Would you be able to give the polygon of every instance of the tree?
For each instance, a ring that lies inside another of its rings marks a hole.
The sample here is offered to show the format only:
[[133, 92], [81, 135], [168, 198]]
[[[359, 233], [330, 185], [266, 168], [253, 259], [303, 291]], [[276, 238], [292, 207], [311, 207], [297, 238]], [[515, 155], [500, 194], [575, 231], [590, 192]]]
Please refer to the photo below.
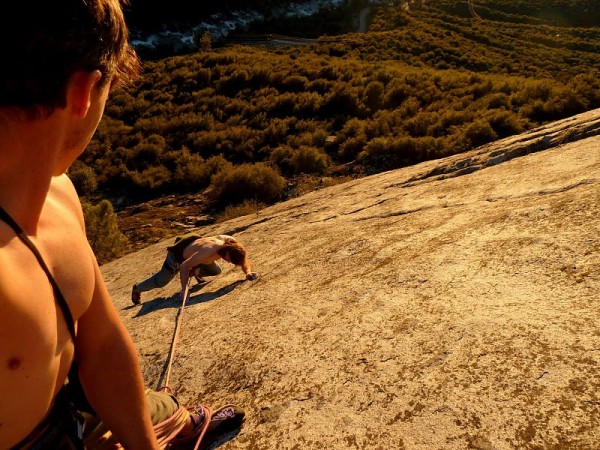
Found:
[[91, 168], [81, 161], [77, 160], [69, 169], [67, 173], [68, 176], [71, 180], [79, 196], [84, 197], [93, 193], [97, 188], [97, 180], [94, 172]]
[[112, 205], [108, 200], [103, 200], [95, 206], [85, 200], [82, 204], [84, 214], [87, 238], [100, 264], [110, 261], [122, 255], [127, 239], [121, 232], [118, 226], [117, 217]]
[[211, 50], [212, 44], [212, 38], [209, 32], [205, 31], [206, 32], [203, 32], [198, 41], [198, 47], [200, 52], [207, 52]]

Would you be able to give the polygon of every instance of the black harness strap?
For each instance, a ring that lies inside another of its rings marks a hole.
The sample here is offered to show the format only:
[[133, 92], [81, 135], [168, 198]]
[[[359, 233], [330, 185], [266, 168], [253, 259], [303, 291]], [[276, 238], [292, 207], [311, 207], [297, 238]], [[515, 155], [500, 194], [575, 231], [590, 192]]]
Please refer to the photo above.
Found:
[[0, 205], [0, 219], [7, 223], [14, 231], [19, 239], [29, 248], [36, 258], [41, 267], [45, 273], [52, 287], [58, 304], [62, 312], [69, 331], [74, 343], [76, 337], [74, 320], [67, 302], [39, 251], [33, 243], [20, 227], [4, 209]]
[[[29, 248], [36, 258], [39, 264], [45, 273], [53, 289], [56, 300], [61, 310], [74, 344], [76, 346], [76, 340], [75, 323], [67, 302], [58, 285], [45, 262], [42, 256], [37, 248], [11, 216], [0, 206], [0, 219], [7, 223], [14, 231], [20, 240]], [[79, 378], [79, 372], [77, 362], [75, 359], [71, 365], [68, 375], [69, 382], [67, 387], [71, 400], [78, 409], [95, 415], [95, 413], [85, 394]]]
[[[79, 380], [77, 364], [74, 360], [68, 373], [69, 383], [60, 391], [55, 400], [55, 405], [50, 416], [51, 420], [56, 422], [56, 427], [50, 427], [47, 435], [38, 444], [34, 443], [31, 449], [46, 448], [46, 440], [63, 439], [58, 429], [65, 432], [63, 444], [60, 449], [84, 450], [84, 446], [81, 440], [79, 421], [72, 405], [82, 404], [92, 411]], [[0, 206], [0, 219], [9, 225], [18, 237], [32, 252], [46, 275], [53, 289], [55, 298], [61, 310], [74, 344], [76, 339], [75, 323], [67, 302], [38, 249], [11, 216]], [[12, 448], [14, 449], [20, 448], [20, 444]], [[57, 441], [53, 441], [54, 446]]]

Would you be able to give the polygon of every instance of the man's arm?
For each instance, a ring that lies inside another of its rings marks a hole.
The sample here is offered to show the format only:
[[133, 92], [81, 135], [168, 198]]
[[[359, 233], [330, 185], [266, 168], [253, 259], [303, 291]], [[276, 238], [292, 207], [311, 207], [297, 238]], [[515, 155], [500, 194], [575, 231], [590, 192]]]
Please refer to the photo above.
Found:
[[199, 264], [209, 264], [216, 259], [217, 249], [210, 247], [202, 248], [193, 254], [187, 259], [181, 263], [180, 268], [181, 294], [183, 300], [187, 294], [187, 286], [191, 270]]
[[251, 264], [249, 259], [245, 259], [242, 265], [241, 264], [241, 269], [244, 273], [246, 277], [246, 280], [251, 280], [249, 281], [255, 280], [259, 277], [257, 273], [252, 271], [251, 268]]
[[152, 425], [145, 397], [145, 390], [135, 346], [115, 309], [96, 262], [95, 267], [96, 285], [91, 305], [78, 321], [76, 349], [81, 381], [89, 401], [99, 416], [126, 449], [131, 450], [159, 449]]

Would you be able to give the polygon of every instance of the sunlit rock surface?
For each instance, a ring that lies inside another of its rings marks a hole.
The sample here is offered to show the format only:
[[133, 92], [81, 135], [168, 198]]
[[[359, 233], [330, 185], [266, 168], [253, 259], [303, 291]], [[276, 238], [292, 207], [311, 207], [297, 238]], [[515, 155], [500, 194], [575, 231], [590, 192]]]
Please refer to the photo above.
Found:
[[[224, 273], [200, 289], [194, 288], [186, 307], [169, 383], [185, 403], [201, 401], [213, 407], [232, 402], [246, 408], [249, 417], [240, 434], [221, 448], [238, 449], [596, 449], [600, 441], [600, 141], [600, 111], [596, 110], [482, 147], [471, 152], [330, 187], [229, 222], [199, 229], [202, 234], [232, 233], [245, 244], [261, 279], [246, 283], [240, 270], [224, 262]], [[147, 385], [155, 388], [165, 366], [180, 303], [178, 279], [163, 289], [144, 294], [142, 307], [130, 305], [130, 286], [161, 267], [169, 239], [102, 267], [115, 303], [140, 352]]]

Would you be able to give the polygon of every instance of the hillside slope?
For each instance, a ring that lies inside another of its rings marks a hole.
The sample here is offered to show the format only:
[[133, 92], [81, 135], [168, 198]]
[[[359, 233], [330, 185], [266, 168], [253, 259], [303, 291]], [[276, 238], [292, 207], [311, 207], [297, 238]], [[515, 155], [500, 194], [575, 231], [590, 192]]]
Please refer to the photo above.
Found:
[[[248, 409], [248, 421], [238, 436], [221, 448], [235, 449], [466, 449], [598, 448], [600, 415], [600, 333], [598, 329], [600, 276], [600, 110], [596, 110], [458, 155], [368, 177], [322, 190], [267, 208], [259, 213], [199, 229], [202, 234], [232, 233], [245, 243], [261, 278], [255, 282], [241, 282], [242, 272], [227, 264], [223, 274], [200, 289], [194, 288], [187, 307], [170, 383], [185, 402], [202, 401], [214, 406], [232, 401]], [[132, 284], [161, 266], [169, 239], [101, 267], [117, 307], [138, 346], [147, 383], [155, 388], [167, 357], [179, 304], [177, 282], [145, 295], [142, 307], [133, 307], [128, 300]]]

